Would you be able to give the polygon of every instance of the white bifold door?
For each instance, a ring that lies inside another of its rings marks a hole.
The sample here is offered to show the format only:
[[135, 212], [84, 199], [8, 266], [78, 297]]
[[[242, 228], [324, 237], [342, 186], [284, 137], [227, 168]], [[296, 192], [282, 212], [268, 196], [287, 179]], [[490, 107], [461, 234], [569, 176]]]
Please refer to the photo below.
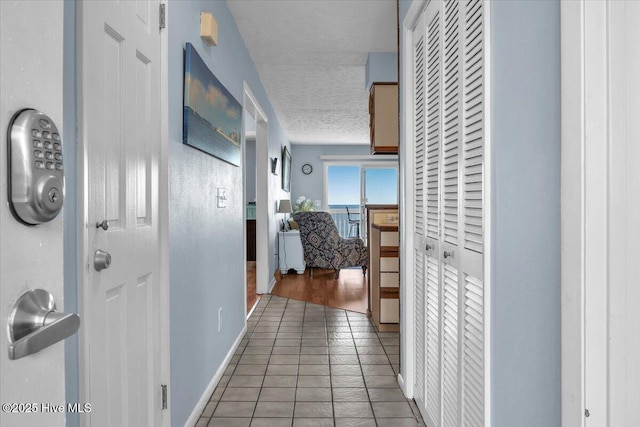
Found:
[[482, 1], [431, 0], [419, 18], [412, 35], [413, 59], [413, 108], [414, 182], [415, 330], [415, 361], [414, 396], [428, 426], [483, 426], [485, 413], [484, 383], [485, 345], [483, 251], [484, 243], [483, 220], [485, 98], [484, 71], [484, 5]]

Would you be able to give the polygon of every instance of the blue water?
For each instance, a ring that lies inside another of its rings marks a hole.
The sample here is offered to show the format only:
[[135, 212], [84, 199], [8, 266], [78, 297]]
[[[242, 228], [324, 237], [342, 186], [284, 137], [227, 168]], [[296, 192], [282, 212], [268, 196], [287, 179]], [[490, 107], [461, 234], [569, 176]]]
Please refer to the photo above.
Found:
[[353, 212], [359, 212], [360, 208], [360, 205], [356, 204], [350, 205], [343, 205], [331, 204], [327, 207], [331, 210], [337, 209], [341, 209], [343, 210], [347, 207], [349, 208], [350, 212], [353, 210]]
[[233, 144], [217, 132], [214, 129], [208, 121], [194, 113], [189, 107], [184, 107], [183, 136], [183, 142], [196, 148], [212, 155], [236, 166], [240, 166], [241, 158], [241, 149], [240, 145]]

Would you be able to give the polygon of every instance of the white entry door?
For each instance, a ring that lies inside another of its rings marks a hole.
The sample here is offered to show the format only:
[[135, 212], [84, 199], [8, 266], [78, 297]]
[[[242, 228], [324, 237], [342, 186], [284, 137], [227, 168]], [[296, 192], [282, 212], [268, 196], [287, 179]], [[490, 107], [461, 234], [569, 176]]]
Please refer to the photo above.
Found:
[[[67, 415], [62, 411], [45, 412], [47, 408], [65, 404], [65, 342], [58, 342], [36, 353], [13, 361], [8, 358], [8, 322], [14, 304], [25, 291], [39, 288], [51, 292], [59, 312], [71, 312], [64, 302], [63, 255], [63, 217], [69, 209], [68, 199], [64, 201], [63, 212], [51, 221], [35, 226], [27, 226], [17, 221], [10, 210], [8, 201], [10, 197], [7, 168], [8, 124], [15, 113], [27, 107], [35, 108], [49, 115], [61, 133], [64, 150], [73, 146], [73, 141], [64, 134], [63, 111], [63, 32], [64, 7], [62, 2], [23, 1], [19, 2], [0, 1], [0, 279], [0, 401], [3, 405], [0, 414], [0, 426], [38, 427], [43, 426], [64, 426]], [[37, 31], [33, 30], [33, 23], [37, 23]], [[80, 326], [84, 328], [84, 318]]]
[[[158, 185], [160, 142], [160, 46], [158, 1], [140, 0], [136, 1], [86, 1], [81, 3], [81, 142], [84, 146], [85, 211], [85, 279], [82, 283], [84, 330], [82, 359], [85, 376], [83, 383], [86, 400], [92, 403], [90, 426], [157, 426], [163, 423], [161, 382], [160, 325], [161, 289], [158, 208]], [[97, 261], [96, 251], [109, 253], [111, 261], [109, 267]]]

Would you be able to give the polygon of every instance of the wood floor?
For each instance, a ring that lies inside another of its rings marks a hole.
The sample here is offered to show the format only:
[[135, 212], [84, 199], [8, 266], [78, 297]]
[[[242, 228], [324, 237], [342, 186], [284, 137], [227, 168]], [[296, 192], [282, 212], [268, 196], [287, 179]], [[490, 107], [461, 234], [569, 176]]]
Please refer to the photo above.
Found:
[[246, 261], [247, 275], [247, 315], [253, 307], [259, 300], [261, 295], [256, 293], [256, 261]]
[[334, 270], [314, 269], [314, 277], [310, 278], [308, 268], [304, 275], [290, 274], [282, 276], [278, 273], [276, 277], [276, 283], [271, 293], [283, 297], [363, 313], [367, 312], [367, 300], [366, 277], [362, 273], [362, 269], [345, 269], [341, 270], [339, 279], [334, 279]]

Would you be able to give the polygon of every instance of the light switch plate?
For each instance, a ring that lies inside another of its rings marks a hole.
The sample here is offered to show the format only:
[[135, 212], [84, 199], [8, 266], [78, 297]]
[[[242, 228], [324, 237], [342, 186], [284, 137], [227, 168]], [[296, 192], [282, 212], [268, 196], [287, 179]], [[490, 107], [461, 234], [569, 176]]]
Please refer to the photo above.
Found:
[[217, 188], [217, 207], [220, 208], [226, 208], [227, 206], [227, 202], [226, 189], [224, 188]]

